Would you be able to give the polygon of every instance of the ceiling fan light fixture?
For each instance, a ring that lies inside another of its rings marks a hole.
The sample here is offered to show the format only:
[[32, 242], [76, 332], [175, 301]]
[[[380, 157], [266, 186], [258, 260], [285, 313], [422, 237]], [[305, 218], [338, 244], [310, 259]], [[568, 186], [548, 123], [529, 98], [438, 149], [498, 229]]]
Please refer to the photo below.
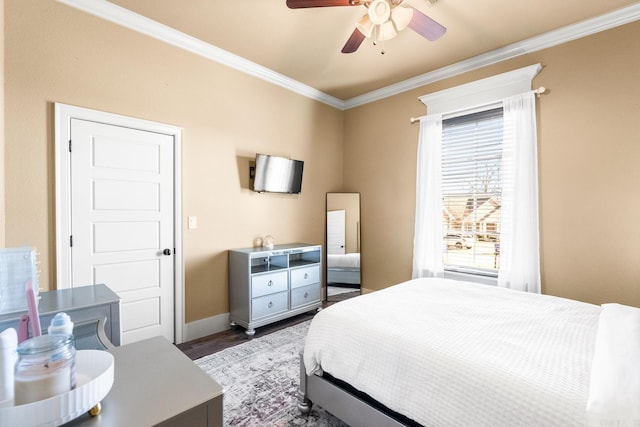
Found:
[[397, 36], [398, 34], [392, 21], [390, 20], [378, 26], [378, 35], [377, 40], [382, 41], [389, 40]]
[[414, 10], [415, 9], [401, 6], [393, 8], [392, 15], [392, 19], [398, 32], [404, 30], [409, 24], [414, 14]]
[[357, 28], [365, 37], [370, 38], [372, 34], [374, 28], [374, 24], [371, 21], [368, 14], [366, 14], [357, 22], [356, 26]]
[[368, 11], [368, 15], [371, 21], [376, 25], [380, 25], [388, 21], [391, 15], [391, 7], [389, 3], [385, 0], [374, 0], [369, 6]]
[[[358, 20], [354, 29], [341, 50], [345, 54], [356, 52], [366, 38], [373, 39], [374, 46], [378, 41], [389, 40], [397, 36], [399, 32], [408, 27], [426, 39], [432, 41], [437, 40], [446, 32], [446, 28], [419, 10], [409, 6], [402, 5], [403, 0], [286, 0], [287, 7], [294, 9], [339, 6], [363, 6], [367, 8], [367, 13]], [[429, 0], [432, 4], [440, 0]]]

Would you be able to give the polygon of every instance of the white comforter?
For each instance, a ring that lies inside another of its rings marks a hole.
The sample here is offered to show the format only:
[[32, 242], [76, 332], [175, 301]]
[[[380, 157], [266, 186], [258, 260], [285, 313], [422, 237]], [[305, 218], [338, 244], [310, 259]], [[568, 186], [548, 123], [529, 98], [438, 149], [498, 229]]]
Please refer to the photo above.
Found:
[[443, 279], [418, 279], [336, 304], [320, 312], [313, 320], [305, 343], [304, 360], [308, 374], [324, 371], [350, 384], [392, 409], [426, 426], [584, 426], [586, 422], [586, 406], [589, 390], [589, 376], [601, 307], [565, 299]]
[[360, 253], [350, 253], [346, 254], [327, 254], [327, 266], [330, 268], [360, 268]]
[[590, 427], [604, 427], [608, 426], [625, 427], [640, 427], [640, 309], [633, 307], [617, 304], [604, 304], [599, 323], [594, 356], [591, 372], [589, 398], [587, 404], [587, 415]]

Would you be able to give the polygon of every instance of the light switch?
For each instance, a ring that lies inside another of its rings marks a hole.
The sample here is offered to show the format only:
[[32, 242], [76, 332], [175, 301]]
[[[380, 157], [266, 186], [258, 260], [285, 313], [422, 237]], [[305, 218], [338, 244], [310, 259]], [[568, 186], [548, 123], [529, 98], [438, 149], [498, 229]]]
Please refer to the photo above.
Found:
[[196, 229], [197, 227], [197, 217], [195, 216], [188, 216], [188, 228], [191, 229]]

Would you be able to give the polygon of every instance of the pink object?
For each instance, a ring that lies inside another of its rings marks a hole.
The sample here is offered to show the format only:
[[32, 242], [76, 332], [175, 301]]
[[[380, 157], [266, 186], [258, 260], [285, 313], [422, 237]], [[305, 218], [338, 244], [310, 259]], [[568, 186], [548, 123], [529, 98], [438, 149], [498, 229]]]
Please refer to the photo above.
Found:
[[29, 328], [29, 315], [23, 315], [20, 319], [20, 323], [19, 321], [17, 336], [18, 334], [18, 343], [20, 343], [28, 339], [29, 337], [28, 326]]
[[41, 329], [39, 316], [36, 299], [35, 292], [33, 288], [33, 284], [30, 279], [26, 284], [26, 295], [28, 310], [29, 318], [32, 328], [32, 337], [36, 337], [41, 335]]

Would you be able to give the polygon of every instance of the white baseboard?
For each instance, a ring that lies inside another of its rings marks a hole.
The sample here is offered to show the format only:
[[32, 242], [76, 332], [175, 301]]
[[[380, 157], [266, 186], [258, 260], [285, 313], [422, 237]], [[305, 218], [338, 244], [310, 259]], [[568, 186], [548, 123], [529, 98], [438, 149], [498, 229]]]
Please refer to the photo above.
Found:
[[219, 315], [214, 316], [187, 323], [185, 324], [183, 342], [187, 342], [193, 340], [224, 331], [230, 329], [229, 318], [229, 313], [224, 313]]

